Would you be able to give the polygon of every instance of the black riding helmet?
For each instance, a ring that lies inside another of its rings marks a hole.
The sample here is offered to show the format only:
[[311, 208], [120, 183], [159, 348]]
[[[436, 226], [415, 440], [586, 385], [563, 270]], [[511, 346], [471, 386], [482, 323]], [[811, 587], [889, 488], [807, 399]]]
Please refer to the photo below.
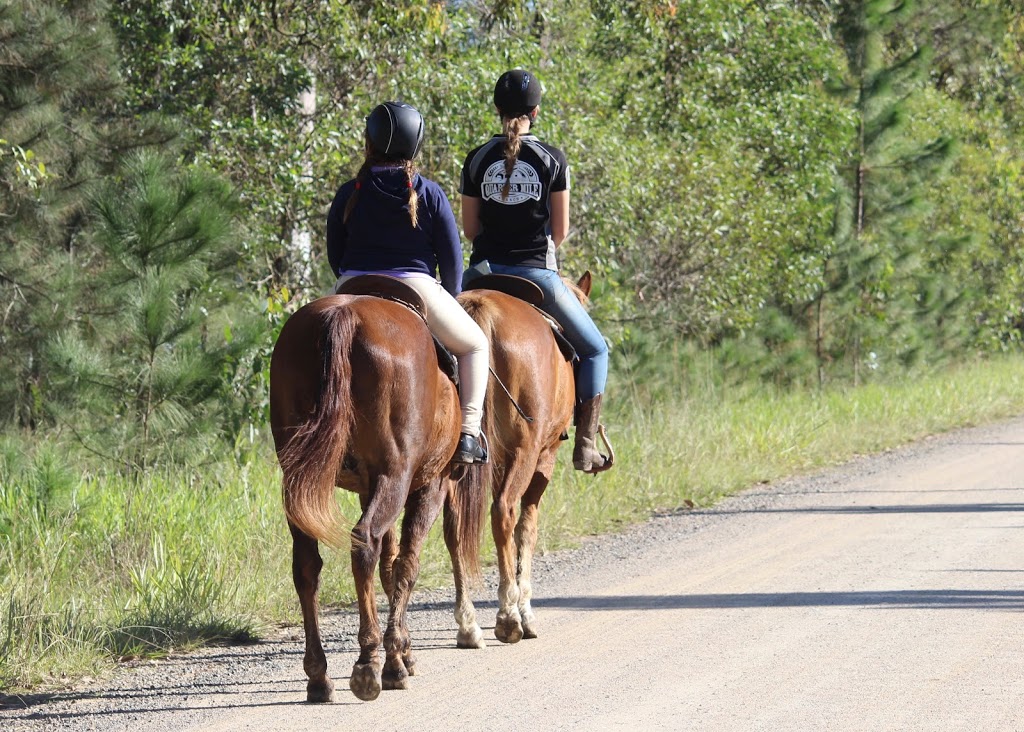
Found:
[[375, 151], [388, 160], [412, 160], [418, 152], [424, 138], [424, 124], [421, 114], [413, 107], [405, 103], [389, 101], [381, 104], [374, 108], [366, 120], [366, 134]]
[[506, 72], [499, 77], [494, 90], [494, 104], [505, 117], [519, 117], [527, 114], [541, 102], [542, 91], [540, 81], [531, 73], [522, 69], [515, 69]]

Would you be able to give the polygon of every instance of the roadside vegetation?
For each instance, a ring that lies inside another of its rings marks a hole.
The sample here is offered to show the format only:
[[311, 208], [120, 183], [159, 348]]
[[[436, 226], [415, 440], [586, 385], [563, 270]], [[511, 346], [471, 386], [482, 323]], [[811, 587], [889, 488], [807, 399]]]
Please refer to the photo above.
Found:
[[[560, 465], [542, 512], [542, 549], [555, 549], [662, 511], [709, 505], [730, 492], [957, 427], [1024, 413], [1024, 114], [1024, 20], [1013, 0], [957, 0], [930, 4], [891, 0], [553, 0], [212, 2], [204, 0], [3, 0], [0, 17], [0, 691], [55, 685], [109, 670], [112, 663], [208, 643], [245, 641], [297, 616], [276, 468], [267, 429], [269, 353], [287, 315], [324, 291], [331, 278], [322, 242], [326, 210], [338, 185], [359, 168], [365, 115], [379, 101], [398, 98], [420, 108], [428, 127], [419, 169], [442, 184], [458, 214], [457, 176], [466, 152], [496, 128], [490, 96], [497, 75], [514, 66], [529, 66], [546, 86], [538, 133], [565, 151], [572, 165], [572, 231], [560, 254], [565, 275], [594, 272], [593, 312], [614, 353], [606, 417], [618, 455], [616, 469], [593, 479]], [[349, 602], [348, 557], [330, 554], [323, 593], [327, 603]], [[447, 583], [447, 558], [436, 534], [426, 552], [425, 584]], [[340, 494], [347, 517], [355, 521], [356, 500]]]

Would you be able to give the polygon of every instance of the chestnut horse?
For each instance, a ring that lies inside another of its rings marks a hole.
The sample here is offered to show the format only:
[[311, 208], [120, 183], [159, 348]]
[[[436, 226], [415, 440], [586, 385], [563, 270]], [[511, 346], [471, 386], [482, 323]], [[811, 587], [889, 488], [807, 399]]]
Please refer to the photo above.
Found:
[[[573, 365], [561, 351], [548, 319], [532, 305], [502, 292], [486, 289], [468, 289], [458, 299], [487, 336], [491, 348], [490, 357], [495, 376], [489, 386], [485, 404], [484, 431], [489, 443], [490, 463], [468, 467], [460, 482], [474, 494], [481, 494], [480, 485], [492, 485], [491, 528], [496, 547], [499, 581], [495, 637], [509, 644], [538, 635], [532, 604], [531, 566], [537, 538], [539, 503], [554, 471], [557, 450], [565, 439], [573, 415], [575, 396]], [[459, 545], [446, 534], [447, 544], [453, 558], [456, 595], [455, 618], [459, 627], [457, 641], [458, 647], [483, 647], [483, 638], [469, 594], [469, 576], [455, 559]], [[583, 302], [590, 293], [591, 276], [587, 271], [574, 289]]]
[[[293, 541], [293, 578], [303, 614], [308, 701], [329, 702], [334, 695], [318, 624], [318, 585], [322, 564], [318, 541], [337, 547], [345, 541], [334, 493], [335, 486], [358, 492], [362, 515], [351, 531], [351, 563], [358, 600], [360, 654], [351, 674], [350, 688], [359, 699], [374, 700], [382, 689], [404, 689], [414, 668], [405, 614], [419, 570], [419, 552], [444, 503], [448, 502], [459, 522], [449, 527], [459, 566], [474, 576], [479, 573], [479, 539], [484, 507], [483, 492], [475, 498], [457, 489], [448, 475], [462, 425], [456, 386], [439, 368], [434, 343], [421, 316], [400, 303], [364, 295], [333, 295], [308, 303], [286, 321], [275, 346], [271, 362], [270, 397], [272, 431], [283, 476], [283, 502]], [[377, 614], [374, 574], [378, 564], [390, 611], [383, 639]], [[394, 526], [404, 508], [400, 543]], [[386, 658], [382, 669], [378, 653], [382, 640]]]

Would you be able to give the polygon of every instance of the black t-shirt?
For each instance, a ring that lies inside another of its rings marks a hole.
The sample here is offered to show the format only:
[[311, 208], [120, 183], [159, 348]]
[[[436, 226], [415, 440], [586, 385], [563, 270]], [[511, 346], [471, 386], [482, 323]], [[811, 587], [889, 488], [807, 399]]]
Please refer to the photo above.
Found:
[[521, 136], [520, 152], [511, 176], [511, 185], [507, 198], [502, 198], [502, 189], [506, 178], [504, 153], [505, 135], [498, 135], [469, 153], [463, 166], [459, 192], [466, 196], [480, 199], [480, 232], [474, 240], [470, 263], [475, 264], [484, 259], [498, 264], [534, 266], [557, 270], [554, 244], [550, 236], [550, 193], [569, 190], [569, 171], [564, 153], [529, 134]]

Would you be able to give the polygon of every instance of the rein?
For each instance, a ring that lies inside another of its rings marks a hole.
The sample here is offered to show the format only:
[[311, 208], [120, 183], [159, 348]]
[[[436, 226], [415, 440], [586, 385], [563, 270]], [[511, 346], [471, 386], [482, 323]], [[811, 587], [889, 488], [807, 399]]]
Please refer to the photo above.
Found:
[[490, 373], [501, 387], [506, 396], [522, 418], [529, 423], [533, 423], [534, 419], [526, 414], [520, 406], [515, 400], [507, 388], [495, 372], [492, 367], [488, 366]]

